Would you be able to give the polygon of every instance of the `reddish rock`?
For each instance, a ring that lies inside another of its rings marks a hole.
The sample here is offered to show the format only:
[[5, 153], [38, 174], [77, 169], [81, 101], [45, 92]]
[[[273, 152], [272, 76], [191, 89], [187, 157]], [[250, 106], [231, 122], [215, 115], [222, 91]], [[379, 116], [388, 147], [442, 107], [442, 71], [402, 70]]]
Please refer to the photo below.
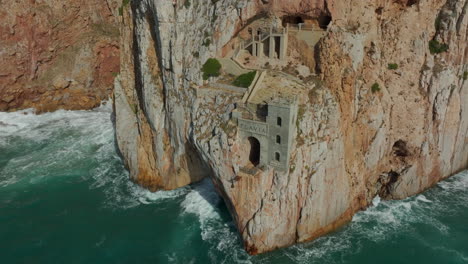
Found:
[[[84, 1], [31, 1], [22, 0], [8, 2], [8, 10], [4, 9], [0, 12], [0, 45], [3, 49], [0, 53], [0, 62], [3, 66], [0, 70], [0, 101], [5, 102], [0, 104], [0, 111], [11, 111], [19, 109], [33, 107], [41, 111], [52, 111], [59, 108], [68, 109], [86, 109], [94, 107], [111, 95], [114, 77], [119, 71], [118, 30], [116, 12], [119, 4], [114, 0], [100, 1], [96, 0]], [[64, 93], [69, 93], [65, 98]]]

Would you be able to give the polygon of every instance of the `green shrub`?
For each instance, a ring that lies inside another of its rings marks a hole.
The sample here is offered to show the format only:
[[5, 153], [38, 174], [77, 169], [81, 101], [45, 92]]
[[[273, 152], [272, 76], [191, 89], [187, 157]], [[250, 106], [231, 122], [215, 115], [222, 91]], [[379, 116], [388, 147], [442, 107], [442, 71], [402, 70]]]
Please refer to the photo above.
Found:
[[375, 93], [380, 91], [380, 87], [378, 83], [374, 83], [371, 88], [372, 93]]
[[398, 68], [398, 64], [394, 63], [390, 63], [389, 65], [388, 63], [388, 69], [391, 70], [397, 70]]
[[253, 72], [246, 73], [239, 76], [234, 80], [232, 84], [236, 86], [241, 87], [248, 88], [252, 83], [255, 77], [256, 73], [256, 71], [251, 71]]
[[122, 6], [118, 8], [118, 10], [119, 16], [123, 16], [123, 7]]
[[200, 55], [199, 52], [193, 52], [193, 55], [195, 58], [199, 58]]
[[211, 77], [216, 77], [220, 75], [220, 70], [222, 66], [218, 60], [213, 58], [209, 58], [205, 63], [202, 68], [203, 75], [203, 79], [206, 80], [207, 80]]
[[122, 0], [122, 6], [124, 7], [130, 3], [130, 0]]
[[203, 46], [208, 47], [211, 43], [211, 39], [208, 38], [206, 39], [205, 40], [202, 44]]
[[189, 8], [191, 4], [190, 0], [185, 0], [184, 5], [184, 7], [188, 9]]
[[463, 74], [463, 80], [466, 80], [464, 81], [468, 80], [468, 71], [465, 71]]
[[438, 54], [444, 52], [446, 52], [449, 48], [449, 46], [447, 44], [438, 42], [438, 41], [434, 39], [430, 41], [429, 44], [430, 53], [433, 54]]

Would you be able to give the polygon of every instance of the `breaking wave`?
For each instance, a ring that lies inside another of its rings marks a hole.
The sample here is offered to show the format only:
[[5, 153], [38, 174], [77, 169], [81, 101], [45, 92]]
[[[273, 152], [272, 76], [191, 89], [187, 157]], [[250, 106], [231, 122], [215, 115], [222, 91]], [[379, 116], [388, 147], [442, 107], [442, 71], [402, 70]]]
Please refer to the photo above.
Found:
[[206, 179], [201, 182], [193, 185], [192, 189], [185, 197], [181, 204], [183, 210], [183, 214], [193, 214], [198, 218], [202, 240], [210, 244], [208, 255], [212, 263], [252, 263], [248, 254], [242, 249], [238, 235], [233, 222], [227, 214], [226, 209], [222, 203], [222, 200], [216, 192], [213, 185], [209, 179]]
[[[116, 150], [111, 114], [112, 108], [110, 104], [104, 104], [99, 108], [89, 111], [61, 111], [36, 115], [32, 109], [11, 113], [0, 113], [0, 190], [22, 190], [31, 185], [56, 184], [56, 180], [65, 183], [80, 179], [91, 192], [103, 193], [105, 197], [97, 206], [123, 213], [137, 208], [158, 207], [157, 213], [151, 216], [157, 221], [158, 214], [164, 215], [168, 209], [179, 209], [178, 215], [172, 224], [184, 224], [182, 234], [197, 234], [200, 239], [188, 243], [206, 252], [209, 263], [328, 263], [366, 262], [364, 256], [387, 246], [398, 249], [400, 254], [405, 251], [405, 243], [411, 243], [412, 250], [429, 251], [442, 256], [450, 263], [468, 263], [468, 250], [459, 247], [452, 238], [464, 230], [457, 227], [466, 225], [468, 206], [468, 172], [464, 172], [438, 184], [422, 194], [400, 201], [384, 201], [377, 197], [373, 200], [371, 208], [356, 214], [348, 225], [333, 233], [310, 242], [258, 256], [249, 256], [244, 252], [240, 238], [223, 202], [208, 179], [194, 185], [171, 191], [151, 192], [129, 181], [129, 177]], [[165, 248], [167, 263], [203, 263], [195, 258], [188, 260], [182, 256], [183, 252]], [[103, 247], [111, 240], [109, 236], [102, 236], [94, 243], [95, 247]], [[16, 191], [11, 191], [12, 195], [3, 195], [4, 204], [15, 200]], [[389, 258], [385, 263], [396, 263], [405, 261]], [[461, 219], [462, 224], [453, 224], [454, 219]], [[403, 246], [397, 247], [394, 241], [399, 241]]]
[[[417, 226], [426, 228], [441, 238], [448, 237], [452, 235], [449, 225], [440, 220], [441, 216], [468, 209], [468, 172], [463, 172], [446, 181], [440, 183], [434, 188], [422, 194], [400, 201], [382, 201], [378, 196], [374, 200], [372, 206], [365, 211], [357, 213], [349, 224], [338, 231], [317, 239], [312, 242], [293, 246], [289, 248], [258, 256], [249, 256], [243, 251], [232, 222], [224, 222], [218, 209], [220, 201], [210, 182], [205, 181], [201, 184], [195, 185], [193, 190], [188, 193], [181, 205], [184, 209], [184, 213], [194, 214], [198, 217], [203, 239], [211, 244], [212, 263], [346, 263], [348, 258], [352, 258], [366, 253], [368, 244], [386, 244], [398, 239], [402, 232], [410, 236], [417, 242], [436, 251], [444, 251], [448, 254], [455, 255], [457, 260], [468, 261], [466, 253], [438, 245], [436, 241], [430, 241], [421, 236], [413, 229]], [[457, 197], [456, 201], [452, 197]]]
[[[90, 189], [99, 188], [108, 196], [104, 205], [120, 209], [130, 208], [143, 204], [148, 204], [171, 198], [179, 197], [187, 192], [186, 187], [174, 191], [160, 192], [153, 193], [129, 181], [129, 176], [127, 171], [123, 169], [123, 165], [117, 153], [114, 138], [114, 131], [111, 118], [112, 108], [111, 103], [104, 103], [98, 108], [87, 111], [73, 111], [59, 110], [54, 112], [37, 115], [33, 109], [29, 109], [10, 113], [0, 112], [0, 148], [4, 154], [0, 159], [0, 188], [18, 184], [37, 184], [46, 183], [52, 177], [59, 177], [66, 181], [66, 177], [88, 177], [82, 179], [83, 181], [91, 179]], [[91, 171], [87, 171], [91, 163]]]

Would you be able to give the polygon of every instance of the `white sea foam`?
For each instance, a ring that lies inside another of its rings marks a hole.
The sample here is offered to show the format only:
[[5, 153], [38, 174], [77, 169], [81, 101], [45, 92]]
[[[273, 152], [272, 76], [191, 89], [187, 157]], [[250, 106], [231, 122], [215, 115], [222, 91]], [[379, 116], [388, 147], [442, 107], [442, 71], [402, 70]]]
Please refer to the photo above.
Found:
[[208, 179], [204, 179], [201, 183], [194, 185], [194, 189], [189, 192], [186, 196], [184, 200], [181, 204], [182, 208], [184, 209], [184, 213], [188, 213], [195, 214], [198, 218], [201, 226], [202, 232], [202, 239], [205, 240], [210, 239], [212, 234], [213, 234], [212, 225], [210, 225], [209, 221], [215, 219], [220, 220], [219, 212], [214, 208], [220, 201], [219, 197], [214, 190], [211, 183]]
[[379, 205], [381, 201], [380, 195], [379, 197], [378, 195], [372, 200], [372, 204], [374, 207]]
[[208, 253], [212, 263], [252, 263], [251, 259], [242, 248], [232, 222], [224, 222], [220, 214], [219, 204], [221, 203], [221, 199], [214, 189], [214, 187], [209, 179], [206, 179], [201, 182], [194, 185], [181, 204], [183, 211], [183, 215], [190, 214], [197, 216], [200, 226], [202, 239], [211, 245], [210, 249]]
[[422, 194], [419, 195], [415, 198], [419, 201], [425, 202], [428, 203], [432, 203], [432, 201], [426, 198], [427, 197]]
[[[14, 184], [22, 180], [31, 170], [36, 170], [36, 176], [27, 180], [28, 184], [39, 184], [50, 177], [54, 167], [73, 172], [73, 162], [79, 162], [86, 159], [99, 164], [92, 169], [91, 176], [82, 180], [91, 180], [90, 188], [101, 188], [107, 197], [103, 206], [119, 209], [150, 205], [185, 196], [181, 204], [183, 215], [190, 214], [195, 215], [199, 222], [202, 240], [211, 245], [209, 255], [213, 263], [250, 263], [255, 262], [268, 263], [271, 257], [260, 258], [250, 257], [242, 249], [232, 222], [226, 222], [221, 216], [218, 206], [221, 201], [210, 181], [206, 180], [191, 187], [182, 188], [174, 191], [151, 192], [129, 181], [129, 173], [122, 169], [122, 165], [115, 151], [113, 126], [110, 120], [111, 105], [104, 105], [92, 111], [59, 111], [35, 116], [33, 109], [12, 113], [0, 113], [0, 148], [8, 146], [8, 141], [18, 137], [23, 142], [29, 140], [36, 142], [51, 142], [58, 145], [50, 149], [46, 143], [43, 148], [8, 161], [0, 172], [0, 187]], [[320, 238], [311, 243], [294, 246], [282, 252], [294, 263], [333, 263], [332, 254], [354, 254], [362, 250], [362, 244], [367, 240], [378, 242], [390, 238], [399, 232], [408, 231], [415, 224], [426, 225], [438, 231], [443, 235], [450, 235], [450, 229], [436, 218], [434, 213], [441, 214], [451, 213], [465, 207], [468, 202], [468, 171], [438, 184], [438, 195], [427, 193], [400, 201], [381, 201], [379, 197], [375, 197], [370, 208], [355, 215], [351, 223], [341, 231]], [[458, 252], [452, 252], [459, 254], [461, 259], [466, 260], [466, 256]], [[36, 155], [44, 155], [40, 160]], [[52, 175], [57, 178], [64, 175]], [[450, 207], [446, 205], [450, 199]]]
[[[320, 238], [310, 243], [296, 245], [282, 252], [294, 263], [342, 263], [337, 256], [353, 255], [361, 252], [366, 241], [372, 241], [379, 243], [397, 236], [402, 232], [411, 233], [414, 226], [425, 226], [439, 232], [441, 236], [450, 236], [450, 227], [438, 220], [438, 216], [453, 212], [465, 208], [468, 200], [468, 170], [438, 184], [444, 191], [430, 190], [426, 193], [400, 201], [381, 201], [379, 197], [374, 198], [371, 206], [365, 211], [357, 213], [350, 224], [340, 231]], [[466, 261], [466, 256], [455, 250], [454, 252], [462, 261]], [[439, 248], [439, 250], [446, 250], [451, 251], [452, 249]], [[458, 210], [452, 208], [458, 206]], [[453, 200], [454, 195], [457, 199]]]

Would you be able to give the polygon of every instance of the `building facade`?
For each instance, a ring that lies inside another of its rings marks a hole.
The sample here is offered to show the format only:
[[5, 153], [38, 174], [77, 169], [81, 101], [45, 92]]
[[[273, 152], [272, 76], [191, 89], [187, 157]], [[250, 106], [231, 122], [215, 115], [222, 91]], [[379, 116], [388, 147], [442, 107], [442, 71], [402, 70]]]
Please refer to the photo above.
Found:
[[251, 148], [246, 150], [250, 161], [253, 165], [259, 167], [270, 166], [280, 171], [287, 171], [289, 167], [290, 152], [294, 137], [295, 129], [295, 123], [297, 119], [297, 100], [278, 99], [268, 103], [267, 105], [251, 105], [243, 109], [239, 108], [232, 116], [238, 121], [239, 136]]

